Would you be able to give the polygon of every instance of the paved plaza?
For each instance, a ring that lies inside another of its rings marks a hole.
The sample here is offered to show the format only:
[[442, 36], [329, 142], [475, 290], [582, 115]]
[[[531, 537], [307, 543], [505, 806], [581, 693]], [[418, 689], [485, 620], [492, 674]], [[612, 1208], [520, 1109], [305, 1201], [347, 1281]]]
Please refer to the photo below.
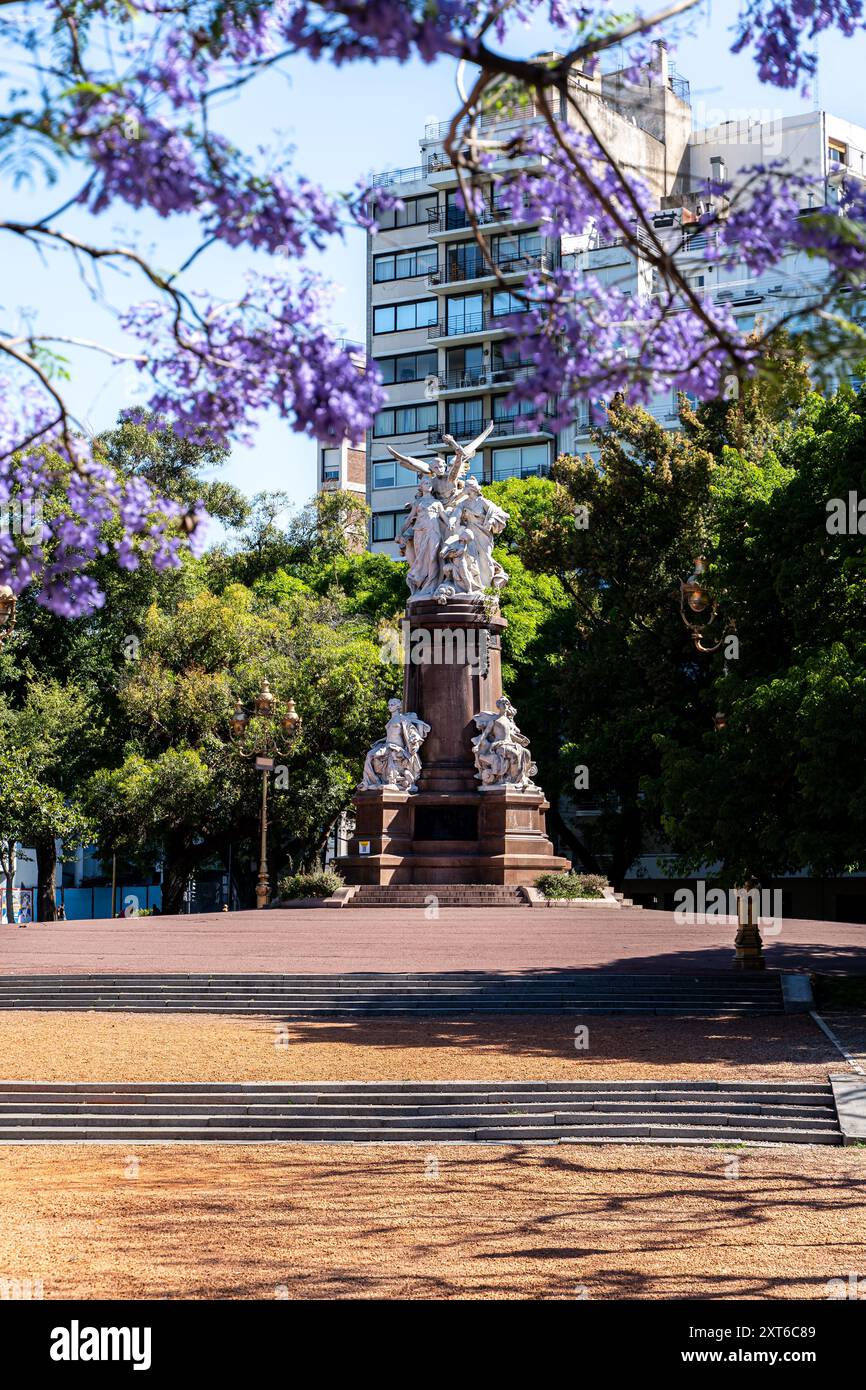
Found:
[[[427, 918], [424, 909], [306, 909], [59, 923], [0, 928], [0, 974], [157, 973], [348, 973], [358, 971], [535, 971], [547, 969], [592, 969], [663, 974], [727, 970], [732, 963], [734, 923], [677, 924], [672, 913], [624, 909], [619, 911], [583, 908], [441, 909], [438, 919]], [[834, 974], [866, 974], [866, 925], [786, 918], [777, 935], [763, 935], [767, 968]]]

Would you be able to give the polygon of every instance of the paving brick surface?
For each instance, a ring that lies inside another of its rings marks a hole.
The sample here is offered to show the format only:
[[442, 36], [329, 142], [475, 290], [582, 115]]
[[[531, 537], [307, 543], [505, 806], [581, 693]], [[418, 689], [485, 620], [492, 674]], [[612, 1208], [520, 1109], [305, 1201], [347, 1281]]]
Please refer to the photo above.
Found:
[[[673, 913], [579, 909], [442, 909], [437, 920], [427, 919], [423, 909], [358, 910], [325, 908], [45, 924], [0, 928], [0, 973], [245, 973], [395, 971], [607, 969], [656, 973], [727, 970], [732, 961], [733, 924], [687, 925], [676, 924]], [[765, 937], [766, 960], [769, 968], [866, 974], [866, 925], [793, 919], [785, 921], [778, 935]]]

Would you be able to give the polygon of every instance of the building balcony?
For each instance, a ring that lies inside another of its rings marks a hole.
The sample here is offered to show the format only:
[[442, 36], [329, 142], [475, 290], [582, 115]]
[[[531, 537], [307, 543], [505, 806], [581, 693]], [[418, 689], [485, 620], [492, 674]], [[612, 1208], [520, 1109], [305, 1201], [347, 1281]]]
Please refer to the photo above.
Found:
[[500, 277], [510, 281], [517, 281], [533, 270], [548, 271], [554, 267], [554, 258], [545, 252], [532, 255], [494, 257], [492, 264], [479, 255], [467, 264], [445, 266], [429, 273], [427, 279], [427, 286], [435, 292], [443, 292], [458, 283], [465, 286], [481, 286]]
[[498, 392], [508, 390], [515, 382], [532, 376], [537, 370], [534, 364], [522, 364], [511, 367], [483, 368], [449, 372], [437, 378], [440, 394], [457, 396], [466, 393], [476, 393], [480, 390]]
[[555, 433], [554, 423], [555, 416], [551, 410], [545, 410], [541, 415], [540, 420], [516, 411], [504, 412], [494, 417], [493, 422], [494, 427], [490, 438], [497, 440], [513, 438], [528, 442], [534, 440], [551, 438]]
[[472, 417], [461, 424], [441, 425], [428, 431], [427, 442], [430, 447], [442, 445], [446, 433], [455, 437], [480, 434], [489, 423], [494, 425], [489, 439], [496, 440], [516, 438], [526, 442], [552, 438], [555, 433], [553, 425], [554, 417], [552, 411], [545, 411], [540, 422], [532, 421], [530, 427], [530, 417], [516, 412], [503, 413], [492, 420]]
[[[441, 208], [436, 212], [431, 211], [428, 221], [428, 234], [434, 241], [472, 236], [474, 230], [465, 209], [453, 208]], [[523, 212], [513, 213], [510, 208], [497, 206], [486, 202], [475, 216], [479, 226], [495, 226], [499, 229], [528, 228], [538, 224], [536, 219]]]
[[428, 326], [428, 339], [432, 345], [439, 342], [453, 344], [497, 337], [506, 337], [513, 333], [513, 326], [507, 326], [503, 321], [507, 316], [493, 316], [485, 311], [453, 317]]

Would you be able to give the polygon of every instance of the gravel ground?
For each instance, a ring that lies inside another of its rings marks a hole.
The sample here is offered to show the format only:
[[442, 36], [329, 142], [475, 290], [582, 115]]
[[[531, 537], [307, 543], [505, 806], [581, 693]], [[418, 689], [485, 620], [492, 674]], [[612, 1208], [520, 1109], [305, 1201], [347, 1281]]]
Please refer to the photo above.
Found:
[[641, 1078], [787, 1079], [826, 1078], [828, 1071], [845, 1071], [844, 1059], [808, 1017], [700, 1020], [607, 1018], [587, 1018], [589, 1049], [576, 1050], [574, 1032], [579, 1016], [480, 1019], [460, 1022], [431, 1020], [285, 1023], [214, 1016], [107, 1014], [10, 1011], [0, 1013], [0, 1077], [8, 1079], [73, 1080], [359, 1080]]
[[108, 1146], [0, 1148], [0, 1277], [43, 1281], [44, 1298], [582, 1298], [825, 1298], [828, 1280], [866, 1273], [866, 1150], [813, 1148], [744, 1150], [557, 1146], [543, 1149], [379, 1146], [364, 1149], [312, 1146], [301, 1149], [212, 1146], [148, 1147], [136, 1156]]

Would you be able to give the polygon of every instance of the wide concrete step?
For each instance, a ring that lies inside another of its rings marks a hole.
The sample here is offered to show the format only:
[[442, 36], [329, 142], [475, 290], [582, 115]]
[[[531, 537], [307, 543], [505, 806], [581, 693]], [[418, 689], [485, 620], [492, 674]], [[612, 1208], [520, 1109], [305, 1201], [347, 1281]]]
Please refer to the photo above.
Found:
[[503, 1082], [240, 1083], [138, 1082], [123, 1083], [0, 1081], [0, 1142], [318, 1142], [646, 1142], [841, 1143], [841, 1138], [831, 1086], [821, 1083], [677, 1081]]
[[459, 1016], [477, 1013], [625, 1013], [653, 1015], [771, 1014], [784, 1012], [780, 976], [771, 973], [753, 978], [737, 974], [667, 975], [553, 971], [536, 973], [446, 972], [439, 974], [382, 974], [227, 976], [149, 975], [79, 976], [8, 976], [0, 980], [0, 1009], [128, 1011], [133, 1012], [200, 1012], [273, 1015], [283, 1017], [404, 1015]]

